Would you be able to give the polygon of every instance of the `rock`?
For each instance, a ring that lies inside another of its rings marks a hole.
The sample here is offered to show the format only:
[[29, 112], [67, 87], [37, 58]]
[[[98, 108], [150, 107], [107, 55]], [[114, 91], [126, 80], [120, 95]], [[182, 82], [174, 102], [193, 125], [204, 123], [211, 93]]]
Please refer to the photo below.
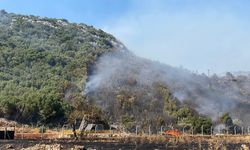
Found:
[[249, 150], [249, 147], [247, 145], [243, 144], [241, 146], [241, 150]]
[[0, 126], [3, 126], [8, 127], [6, 126], [11, 127], [13, 127], [19, 124], [17, 122], [8, 120], [4, 118], [0, 118]]
[[46, 145], [44, 144], [36, 144], [36, 145], [31, 147], [20, 149], [23, 150], [61, 150], [62, 148], [63, 147], [59, 144]]
[[6, 147], [6, 149], [14, 149], [13, 145], [9, 144], [7, 144]]
[[75, 145], [74, 149], [72, 150], [88, 150], [83, 146]]

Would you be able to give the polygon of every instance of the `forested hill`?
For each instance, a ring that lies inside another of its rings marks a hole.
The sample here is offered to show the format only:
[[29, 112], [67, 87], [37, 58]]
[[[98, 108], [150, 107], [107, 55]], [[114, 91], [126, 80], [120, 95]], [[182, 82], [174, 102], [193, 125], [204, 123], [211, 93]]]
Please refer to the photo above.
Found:
[[[124, 48], [125, 47], [111, 35], [87, 25], [83, 24], [70, 23], [64, 19], [58, 19], [44, 18], [33, 16], [18, 15], [1, 10], [0, 13], [0, 108], [0, 117], [4, 117], [13, 120], [29, 123], [34, 122], [47, 123], [61, 121], [65, 120], [67, 114], [73, 109], [67, 100], [81, 98], [81, 93], [84, 87], [87, 78], [88, 66], [94, 62], [99, 56], [106, 52]], [[69, 92], [76, 95], [69, 94]]]
[[122, 43], [118, 41], [111, 35], [84, 24], [69, 23], [66, 19], [56, 19], [19, 15], [8, 13], [2, 10], [0, 14], [0, 117], [28, 124], [48, 125], [67, 124], [75, 125], [75, 120], [85, 118], [87, 122], [98, 123], [116, 123], [131, 131], [138, 126], [147, 132], [149, 125], [154, 132], [163, 126], [191, 129], [196, 133], [201, 133], [201, 126], [205, 133], [210, 133], [212, 125], [225, 124], [227, 128], [233, 129], [237, 125], [249, 126], [250, 88], [250, 75], [234, 75], [229, 73], [224, 76], [211, 76], [195, 74], [187, 70], [170, 66], [138, 57], [129, 52]]

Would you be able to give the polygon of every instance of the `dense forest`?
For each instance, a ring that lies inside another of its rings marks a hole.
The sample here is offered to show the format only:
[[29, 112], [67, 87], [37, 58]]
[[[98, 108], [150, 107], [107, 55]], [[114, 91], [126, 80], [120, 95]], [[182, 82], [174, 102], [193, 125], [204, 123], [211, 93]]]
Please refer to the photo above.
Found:
[[[187, 130], [193, 127], [195, 132], [200, 133], [203, 126], [205, 133], [209, 133], [211, 125], [231, 121], [230, 127], [240, 123], [247, 124], [246, 120], [248, 111], [250, 92], [250, 76], [235, 76], [230, 73], [222, 77], [215, 75], [211, 76], [195, 74], [181, 68], [176, 68], [163, 64], [138, 57], [129, 52], [124, 45], [111, 35], [99, 29], [83, 24], [71, 23], [64, 19], [57, 19], [20, 15], [5, 12], [3, 9], [0, 14], [0, 116], [21, 123], [54, 126], [60, 124], [74, 124], [75, 120], [84, 118], [92, 122], [115, 123], [123, 126], [128, 130], [133, 131], [137, 125], [146, 130], [150, 125], [153, 131], [163, 126], [174, 127], [186, 127]], [[233, 117], [239, 120], [233, 122]]]
[[88, 74], [88, 67], [95, 61], [97, 57], [106, 52], [112, 51], [123, 47], [114, 37], [102, 31], [86, 25], [70, 23], [64, 19], [54, 19], [31, 16], [18, 15], [5, 12], [3, 9], [0, 13], [0, 108], [0, 116], [20, 122], [45, 124], [64, 123], [73, 108], [72, 101], [80, 99], [84, 100], [81, 94]]

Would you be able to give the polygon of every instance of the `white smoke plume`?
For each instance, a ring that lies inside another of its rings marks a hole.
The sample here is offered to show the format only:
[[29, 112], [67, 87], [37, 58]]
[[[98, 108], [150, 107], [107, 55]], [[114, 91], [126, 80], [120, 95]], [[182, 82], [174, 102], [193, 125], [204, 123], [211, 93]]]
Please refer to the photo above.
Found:
[[204, 74], [196, 74], [182, 68], [175, 68], [168, 65], [142, 58], [136, 56], [128, 51], [117, 52], [106, 54], [99, 58], [99, 59], [93, 67], [93, 73], [89, 78], [85, 90], [85, 94], [95, 93], [99, 89], [105, 88], [111, 91], [121, 87], [123, 85], [124, 79], [131, 83], [136, 82], [136, 89], [141, 88], [146, 88], [151, 86], [155, 83], [159, 82], [167, 85], [171, 92], [183, 103], [187, 103], [193, 106], [198, 111], [201, 113], [209, 116], [215, 120], [221, 115], [226, 112], [228, 112], [236, 118], [240, 118], [244, 122], [248, 122], [246, 115], [247, 109], [242, 108], [242, 110], [238, 112], [240, 105], [245, 103], [249, 104], [250, 96], [250, 80], [249, 76], [235, 76], [229, 73], [224, 76], [220, 76], [214, 75], [210, 77]]

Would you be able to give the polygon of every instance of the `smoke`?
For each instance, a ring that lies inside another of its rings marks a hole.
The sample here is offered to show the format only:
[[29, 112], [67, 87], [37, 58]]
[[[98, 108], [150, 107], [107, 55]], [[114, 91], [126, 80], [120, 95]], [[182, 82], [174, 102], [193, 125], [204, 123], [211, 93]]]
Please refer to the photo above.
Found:
[[[248, 122], [245, 116], [247, 109], [241, 108], [245, 110], [240, 112], [238, 110], [239, 104], [244, 104], [243, 100], [247, 101], [250, 97], [250, 87], [249, 89], [250, 81], [248, 76], [235, 76], [229, 73], [220, 77], [216, 75], [209, 77], [204, 74], [197, 74], [182, 68], [177, 68], [158, 62], [135, 56], [135, 55], [128, 51], [124, 50], [111, 53], [101, 56], [93, 67], [93, 74], [89, 78], [87, 84], [86, 82], [85, 94], [88, 95], [99, 93], [104, 89], [110, 92], [114, 92], [122, 88], [129, 89], [134, 92], [141, 90], [149, 89], [156, 83], [160, 83], [166, 85], [174, 96], [182, 103], [186, 103], [188, 104], [202, 114], [210, 116], [214, 120], [218, 119], [223, 113], [228, 112], [233, 116], [239, 118], [244, 122]], [[108, 104], [103, 101], [110, 101], [111, 98], [101, 94], [100, 99], [94, 101], [104, 108], [104, 103], [106, 109]], [[148, 92], [149, 93], [144, 93], [144, 97], [152, 93]]]
[[214, 130], [214, 133], [219, 134], [223, 133], [224, 132], [222, 131], [227, 129], [225, 125], [226, 124], [219, 124], [215, 126], [213, 130]]
[[249, 2], [235, 1], [196, 1], [190, 0], [186, 1], [174, 0], [150, 0], [142, 3], [139, 1], [134, 5], [133, 9], [122, 15], [106, 23], [103, 29], [121, 40], [136, 54], [143, 57], [163, 62], [175, 66], [183, 65], [190, 70], [197, 70], [200, 72], [206, 72], [209, 68], [212, 72], [219, 73], [224, 73], [227, 71], [246, 71], [250, 70], [250, 66], [246, 65], [250, 56], [248, 49], [250, 48], [249, 39], [250, 30], [249, 21], [246, 14], [249, 14]]

